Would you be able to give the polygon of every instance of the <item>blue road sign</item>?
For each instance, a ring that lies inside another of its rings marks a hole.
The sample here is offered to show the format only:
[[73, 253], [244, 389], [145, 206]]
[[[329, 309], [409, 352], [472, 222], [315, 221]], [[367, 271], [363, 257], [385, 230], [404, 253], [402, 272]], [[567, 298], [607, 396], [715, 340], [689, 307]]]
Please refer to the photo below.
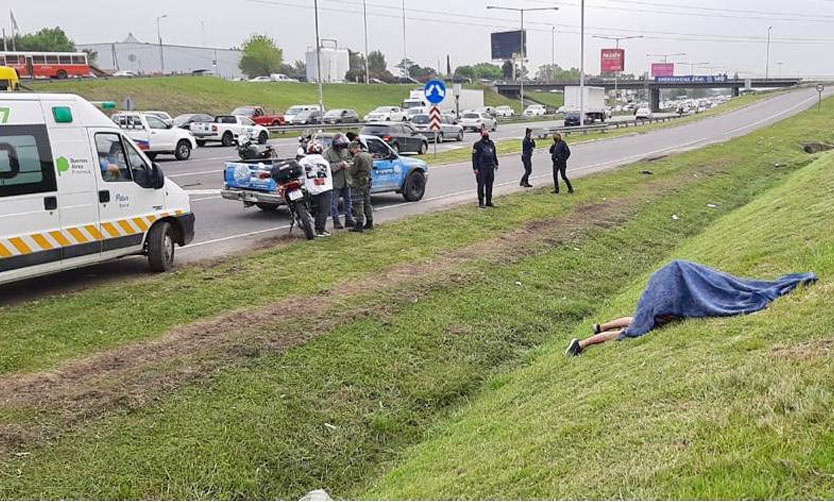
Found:
[[424, 93], [427, 100], [433, 104], [438, 104], [442, 102], [446, 95], [446, 87], [444, 82], [439, 80], [431, 80], [425, 84]]

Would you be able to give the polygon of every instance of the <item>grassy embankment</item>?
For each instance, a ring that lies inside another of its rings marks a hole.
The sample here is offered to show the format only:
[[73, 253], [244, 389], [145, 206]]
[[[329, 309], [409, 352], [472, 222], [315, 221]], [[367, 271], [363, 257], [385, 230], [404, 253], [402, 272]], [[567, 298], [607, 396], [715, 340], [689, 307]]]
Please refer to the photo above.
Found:
[[[801, 140], [832, 140], [829, 115], [809, 113], [734, 142], [651, 162], [651, 177], [639, 174], [643, 164], [580, 180], [576, 197], [556, 197], [538, 191], [500, 199], [501, 208], [486, 212], [467, 207], [382, 226], [375, 234], [284, 246], [223, 263], [0, 309], [0, 387], [6, 399], [0, 403], [0, 496], [6, 498], [293, 498], [321, 486], [340, 498], [361, 496], [378, 476], [411, 457], [368, 496], [479, 498], [608, 494], [606, 479], [622, 489], [609, 494], [676, 494], [721, 497], [739, 484], [711, 484], [712, 479], [733, 474], [734, 460], [751, 456], [756, 461], [739, 470], [754, 480], [747, 494], [768, 483], [762, 469], [809, 498], [830, 487], [829, 415], [822, 406], [833, 394], [828, 360], [773, 357], [773, 334], [788, 331], [793, 340], [825, 334], [806, 327], [832, 325], [830, 301], [831, 236], [819, 230], [830, 210], [831, 177], [818, 164], [787, 178], [812, 160], [799, 149]], [[571, 334], [587, 331], [589, 320], [629, 311], [647, 273], [672, 255], [699, 259], [734, 272], [761, 275], [809, 267], [821, 274], [824, 284], [781, 301], [770, 311], [747, 318], [686, 323], [636, 342], [600, 348], [577, 361], [564, 361], [559, 354]], [[116, 350], [109, 365], [95, 365], [101, 351], [151, 338], [172, 351], [153, 352], [132, 371], [118, 372], [125, 361]], [[167, 330], [235, 308], [243, 309], [239, 318], [210, 320], [163, 337]], [[786, 450], [782, 439], [798, 437], [822, 447]], [[57, 366], [61, 371], [25, 376], [12, 373]], [[650, 477], [654, 465], [670, 466], [664, 478]], [[582, 472], [612, 472], [618, 476], [579, 477]], [[764, 440], [753, 445], [740, 441], [751, 434]], [[785, 428], [798, 418], [804, 427]], [[460, 466], [442, 470], [454, 458]]]
[[[74, 93], [94, 101], [115, 101], [119, 108], [127, 96], [133, 100], [135, 108], [141, 110], [162, 110], [174, 115], [199, 112], [215, 114], [224, 114], [241, 105], [250, 104], [262, 105], [268, 109], [282, 112], [292, 105], [318, 102], [317, 88], [316, 84], [300, 83], [263, 83], [235, 82], [209, 77], [166, 77], [162, 78], [147, 78], [71, 81], [30, 84], [34, 91]], [[327, 108], [353, 108], [363, 115], [380, 105], [399, 105], [417, 85], [376, 85], [329, 84], [324, 86], [324, 101]], [[518, 104], [492, 91], [485, 90], [485, 104], [493, 106], [508, 105], [518, 108]]]

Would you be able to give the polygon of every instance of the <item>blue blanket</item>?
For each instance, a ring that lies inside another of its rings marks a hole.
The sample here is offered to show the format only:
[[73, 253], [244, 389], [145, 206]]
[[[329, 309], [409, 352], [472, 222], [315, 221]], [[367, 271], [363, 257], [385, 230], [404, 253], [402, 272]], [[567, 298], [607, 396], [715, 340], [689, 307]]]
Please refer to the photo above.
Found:
[[772, 281], [764, 281], [739, 278], [686, 260], [676, 260], [661, 268], [652, 275], [638, 303], [633, 322], [618, 338], [639, 337], [668, 322], [683, 318], [729, 316], [752, 313], [763, 309], [773, 300], [788, 293], [801, 284], [809, 284], [818, 280], [814, 273], [789, 274]]

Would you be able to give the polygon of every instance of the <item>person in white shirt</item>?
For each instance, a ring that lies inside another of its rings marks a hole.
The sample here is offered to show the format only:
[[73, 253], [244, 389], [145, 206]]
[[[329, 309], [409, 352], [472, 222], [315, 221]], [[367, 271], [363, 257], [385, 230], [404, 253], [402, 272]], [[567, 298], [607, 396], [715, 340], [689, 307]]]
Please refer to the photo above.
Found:
[[308, 147], [308, 154], [298, 161], [304, 171], [305, 188], [311, 196], [312, 200], [316, 237], [327, 237], [331, 235], [326, 229], [327, 218], [331, 208], [331, 199], [333, 188], [333, 182], [330, 164], [321, 154], [322, 148], [319, 142], [314, 140]]

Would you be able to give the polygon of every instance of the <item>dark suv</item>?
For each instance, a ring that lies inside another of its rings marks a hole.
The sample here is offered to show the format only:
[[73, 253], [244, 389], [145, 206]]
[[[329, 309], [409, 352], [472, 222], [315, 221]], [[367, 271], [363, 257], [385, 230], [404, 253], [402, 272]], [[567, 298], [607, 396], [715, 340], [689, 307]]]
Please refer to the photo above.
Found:
[[[580, 126], [580, 114], [577, 112], [570, 112], [565, 115], [564, 121], [564, 126]], [[586, 116], [584, 121], [584, 125], [591, 125], [594, 123], [594, 119]]]
[[363, 135], [377, 136], [381, 138], [399, 153], [406, 152], [415, 152], [422, 155], [426, 153], [428, 149], [428, 139], [410, 124], [407, 123], [388, 122], [384, 123], [373, 123], [365, 125], [359, 133]]

